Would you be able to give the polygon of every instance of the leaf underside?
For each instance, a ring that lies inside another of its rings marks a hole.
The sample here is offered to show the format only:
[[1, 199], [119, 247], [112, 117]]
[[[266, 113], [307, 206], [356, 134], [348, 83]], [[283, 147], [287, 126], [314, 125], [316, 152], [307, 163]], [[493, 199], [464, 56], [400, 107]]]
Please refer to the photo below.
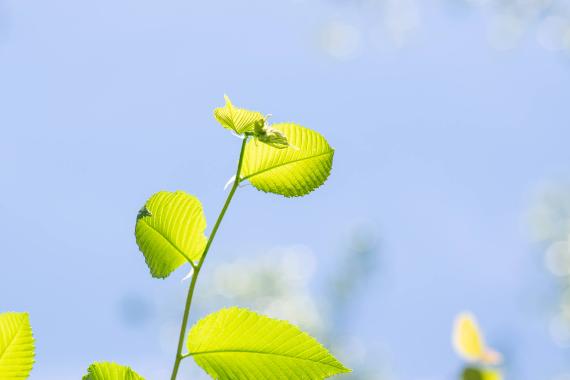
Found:
[[275, 148], [254, 139], [247, 143], [242, 170], [242, 180], [246, 179], [259, 190], [279, 194], [288, 197], [302, 196], [307, 194], [319, 187], [326, 181], [331, 172], [334, 150], [321, 134], [293, 123], [277, 123], [270, 126], [283, 132], [291, 146], [284, 149]]
[[130, 368], [128, 367], [109, 362], [98, 362], [92, 364], [88, 369], [88, 373], [82, 377], [83, 380], [144, 380], [144, 378], [139, 375]]
[[34, 340], [28, 314], [26, 313], [19, 313], [10, 312], [0, 314], [0, 379], [7, 380], [26, 379], [29, 375], [33, 367], [35, 354], [34, 347]]
[[164, 278], [189, 260], [194, 261], [199, 260], [203, 252], [207, 240], [204, 234], [206, 223], [201, 204], [197, 198], [181, 191], [173, 192], [162, 191], [155, 194], [148, 200], [137, 218], [135, 233], [137, 243], [144, 256], [152, 276], [158, 278]]
[[219, 123], [225, 128], [231, 130], [240, 135], [247, 132], [253, 132], [255, 123], [264, 120], [264, 116], [260, 112], [243, 109], [235, 107], [227, 96], [224, 96], [226, 103], [224, 107], [216, 108], [214, 111], [214, 116]]
[[285, 321], [273, 319], [242, 308], [233, 307], [210, 314], [193, 326], [189, 333], [187, 346], [190, 354], [194, 359], [212, 378], [222, 380], [252, 380], [263, 379], [270, 380], [321, 379], [350, 371], [337, 360], [316, 340], [296, 327]]

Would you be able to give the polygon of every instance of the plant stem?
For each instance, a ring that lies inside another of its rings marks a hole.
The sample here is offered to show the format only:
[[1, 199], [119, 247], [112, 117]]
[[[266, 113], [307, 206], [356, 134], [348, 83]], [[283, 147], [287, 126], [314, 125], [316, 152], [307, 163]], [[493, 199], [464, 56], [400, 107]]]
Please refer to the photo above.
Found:
[[190, 310], [193, 296], [198, 276], [211, 245], [215, 237], [222, 220], [241, 181], [240, 176], [244, 156], [245, 148], [248, 138], [246, 135], [243, 139], [234, 183], [230, 191], [223, 207], [218, 217], [199, 261], [197, 265], [191, 264], [194, 270], [188, 292], [180, 332], [176, 356], [172, 373], [171, 380], [175, 380], [177, 376], [181, 360], [188, 356], [182, 355], [182, 351], [188, 320]]
[[171, 380], [175, 380], [177, 376], [180, 363], [182, 359], [182, 355], [181, 354], [184, 341], [184, 338], [188, 320], [189, 313], [194, 291], [197, 278], [199, 272], [196, 267], [192, 276], [187, 296], [185, 308], [181, 327], [178, 344], [176, 356], [172, 373]]

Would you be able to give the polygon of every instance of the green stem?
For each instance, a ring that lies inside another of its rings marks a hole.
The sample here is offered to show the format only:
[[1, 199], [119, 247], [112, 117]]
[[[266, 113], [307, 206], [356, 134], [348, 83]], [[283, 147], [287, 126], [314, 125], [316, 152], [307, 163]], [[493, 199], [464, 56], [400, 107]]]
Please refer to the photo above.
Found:
[[178, 344], [176, 356], [172, 373], [171, 380], [175, 380], [177, 376], [180, 363], [182, 359], [182, 355], [181, 355], [184, 339], [186, 329], [191, 305], [196, 282], [198, 276], [198, 270], [194, 268], [194, 272], [192, 276], [187, 296], [185, 308], [181, 327]]
[[213, 228], [202, 255], [197, 265], [190, 262], [194, 270], [188, 292], [180, 332], [175, 360], [171, 378], [171, 380], [175, 380], [177, 376], [181, 360], [188, 356], [186, 355], [182, 355], [182, 351], [192, 300], [198, 276], [211, 245], [215, 237], [222, 220], [241, 181], [240, 176], [244, 156], [245, 148], [248, 138], [249, 137], [245, 136], [242, 143], [235, 180], [222, 209]]

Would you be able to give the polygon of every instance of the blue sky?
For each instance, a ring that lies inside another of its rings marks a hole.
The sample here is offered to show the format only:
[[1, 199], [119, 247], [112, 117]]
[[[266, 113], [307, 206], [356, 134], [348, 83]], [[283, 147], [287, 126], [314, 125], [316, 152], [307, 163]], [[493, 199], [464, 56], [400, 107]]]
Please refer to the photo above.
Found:
[[214, 246], [216, 261], [254, 247], [303, 243], [314, 251], [324, 273], [352, 231], [360, 225], [369, 225], [382, 240], [383, 269], [368, 284], [352, 311], [351, 329], [373, 346], [381, 346], [397, 379], [447, 379], [460, 365], [448, 342], [452, 317], [464, 308], [477, 312], [491, 341], [509, 351], [511, 379], [551, 378], [566, 369], [567, 354], [551, 342], [542, 313], [535, 310], [536, 298], [548, 284], [524, 219], [534, 191], [546, 181], [566, 181], [569, 175], [570, 67], [564, 55], [543, 50], [531, 36], [524, 36], [515, 50], [495, 51], [486, 38], [486, 15], [434, 1], [421, 4], [421, 24], [404, 47], [363, 33], [352, 57], [338, 60], [319, 47], [319, 36], [331, 20], [345, 22], [363, 31], [374, 29], [376, 16], [344, 3], [321, 1], [218, 1], [193, 3], [176, 0], [75, 2], [65, 1], [0, 1], [0, 213], [2, 257], [0, 268], [0, 310], [29, 310], [39, 350], [32, 379], [77, 379], [92, 360], [111, 359], [145, 369], [171, 367], [171, 355], [156, 348], [156, 322], [139, 329], [125, 329], [116, 316], [116, 304], [125, 294], [138, 293], [155, 300], [183, 298], [185, 290], [176, 277], [163, 282], [151, 279], [132, 237], [136, 212], [154, 191], [183, 189], [201, 198], [211, 225], [225, 197], [223, 185], [233, 172], [240, 142], [220, 128], [212, 117], [212, 108], [221, 105], [226, 92], [235, 104], [273, 114], [274, 121], [295, 121], [323, 133], [336, 150], [333, 173], [325, 186], [304, 199], [286, 199], [261, 193], [250, 187], [241, 188]]

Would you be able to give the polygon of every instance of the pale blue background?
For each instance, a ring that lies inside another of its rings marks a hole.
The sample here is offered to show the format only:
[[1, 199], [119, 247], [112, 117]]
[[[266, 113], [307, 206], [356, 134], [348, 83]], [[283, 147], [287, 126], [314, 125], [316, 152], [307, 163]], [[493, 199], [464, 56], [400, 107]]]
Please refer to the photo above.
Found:
[[356, 24], [372, 25], [373, 18], [342, 2], [312, 1], [64, 1], [3, 0], [0, 7], [0, 310], [30, 311], [37, 342], [37, 363], [31, 379], [78, 379], [91, 361], [105, 359], [131, 364], [145, 374], [158, 367], [170, 371], [172, 355], [156, 348], [157, 323], [153, 318], [142, 328], [126, 328], [117, 316], [117, 304], [125, 294], [145, 295], [152, 300], [183, 298], [186, 285], [179, 285], [180, 273], [165, 282], [151, 279], [133, 239], [134, 216], [149, 195], [160, 189], [185, 189], [201, 198], [211, 225], [224, 199], [223, 184], [233, 172], [240, 142], [217, 125], [210, 112], [229, 94], [236, 104], [272, 113], [275, 121], [296, 121], [322, 132], [336, 149], [334, 171], [326, 186], [304, 199], [285, 199], [244, 188], [238, 194], [211, 253], [218, 260], [253, 245], [304, 244], [316, 251], [323, 274], [355, 226], [370, 225], [382, 239], [382, 270], [372, 279], [352, 312], [351, 329], [372, 345], [381, 347], [396, 379], [450, 379], [461, 364], [449, 345], [450, 322], [458, 311], [469, 308], [478, 314], [492, 342], [508, 355], [511, 380], [550, 379], [567, 368], [568, 353], [551, 343], [536, 297], [550, 282], [531, 243], [524, 218], [533, 192], [543, 181], [567, 179], [570, 173], [570, 67], [564, 55], [543, 50], [531, 36], [511, 51], [495, 51], [486, 40], [484, 14], [438, 1], [422, 3], [422, 26], [403, 49], [385, 42], [379, 49], [363, 40], [359, 52], [350, 59], [337, 60], [319, 48], [318, 35], [330, 18], [347, 19]]

